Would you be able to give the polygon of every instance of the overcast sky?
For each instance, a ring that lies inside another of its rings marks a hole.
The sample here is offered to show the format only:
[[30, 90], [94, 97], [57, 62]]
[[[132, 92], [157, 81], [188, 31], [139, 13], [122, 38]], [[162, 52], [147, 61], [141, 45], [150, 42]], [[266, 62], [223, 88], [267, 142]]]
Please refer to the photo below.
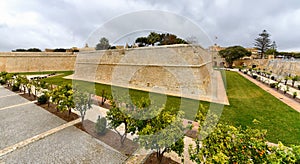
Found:
[[[144, 10], [159, 10], [171, 12], [187, 18], [198, 25], [210, 37], [212, 41], [222, 46], [241, 45], [247, 47], [253, 47], [254, 40], [262, 30], [266, 29], [271, 35], [271, 39], [276, 41], [279, 50], [284, 51], [300, 51], [300, 0], [0, 0], [0, 51], [10, 51], [17, 48], [26, 48], [35, 47], [43, 49], [46, 48], [51, 48], [83, 47], [91, 33], [98, 29], [107, 22], [119, 16], [133, 12]], [[119, 24], [117, 28], [122, 28]], [[175, 25], [180, 27], [180, 24]]]

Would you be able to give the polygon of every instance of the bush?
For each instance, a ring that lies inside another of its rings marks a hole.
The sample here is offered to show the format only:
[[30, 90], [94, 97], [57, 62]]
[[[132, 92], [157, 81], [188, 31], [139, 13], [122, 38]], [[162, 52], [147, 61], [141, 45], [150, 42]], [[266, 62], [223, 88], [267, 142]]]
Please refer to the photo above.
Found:
[[100, 115], [97, 120], [97, 122], [95, 128], [97, 134], [100, 135], [104, 135], [106, 132], [107, 121], [105, 117], [102, 117], [101, 119]]
[[0, 85], [2, 85], [6, 84], [6, 81], [4, 79], [0, 79]]
[[273, 76], [271, 76], [271, 80], [275, 80], [275, 77]]
[[255, 79], [257, 79], [258, 76], [256, 75], [251, 76]]
[[273, 88], [277, 87], [276, 86], [276, 83], [270, 83], [270, 87]]
[[48, 99], [47, 100], [47, 96], [45, 95], [40, 95], [42, 96], [38, 97], [38, 103], [41, 104], [46, 104]]
[[18, 91], [19, 91], [20, 85], [19, 83], [14, 83], [12, 87], [12, 91], [15, 91], [13, 92]]
[[296, 98], [297, 96], [297, 92], [294, 92], [293, 94], [293, 98]]

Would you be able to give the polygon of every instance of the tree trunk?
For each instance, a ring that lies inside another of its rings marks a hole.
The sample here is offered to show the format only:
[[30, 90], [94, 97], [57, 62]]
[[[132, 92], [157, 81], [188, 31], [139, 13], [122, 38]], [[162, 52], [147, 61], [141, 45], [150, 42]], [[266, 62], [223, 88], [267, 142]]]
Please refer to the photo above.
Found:
[[163, 158], [163, 155], [159, 152], [161, 151], [157, 151], [156, 155], [159, 163], [161, 163]]
[[68, 111], [69, 117], [71, 114], [71, 109], [69, 109]]

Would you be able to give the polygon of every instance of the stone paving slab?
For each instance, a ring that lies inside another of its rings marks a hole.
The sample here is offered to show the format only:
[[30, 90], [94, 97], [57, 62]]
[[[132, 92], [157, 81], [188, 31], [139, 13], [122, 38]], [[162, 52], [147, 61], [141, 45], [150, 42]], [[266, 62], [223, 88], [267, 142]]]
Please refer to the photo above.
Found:
[[[35, 135], [39, 134], [48, 130], [56, 127], [65, 123], [65, 121], [52, 114], [45, 110], [34, 104], [28, 104], [26, 105], [20, 106], [4, 110], [0, 110], [0, 149], [10, 146]], [[15, 98], [18, 99], [16, 96], [10, 101], [14, 101]]]
[[24, 103], [28, 102], [28, 100], [18, 95], [14, 95], [16, 96], [12, 96], [1, 98], [0, 99], [0, 109], [2, 108], [11, 106]]
[[15, 93], [9, 90], [8, 90], [2, 86], [0, 88], [0, 97], [5, 96], [10, 94], [14, 94], [12, 93], [16, 94]]
[[0, 157], [0, 162], [11, 163], [37, 163], [41, 164], [46, 163], [57, 163], [55, 164], [64, 163], [77, 163], [114, 164], [123, 163], [127, 158], [127, 157], [102, 145], [99, 141], [93, 138], [89, 135], [73, 126], [56, 133], [43, 139], [26, 146], [4, 156]]

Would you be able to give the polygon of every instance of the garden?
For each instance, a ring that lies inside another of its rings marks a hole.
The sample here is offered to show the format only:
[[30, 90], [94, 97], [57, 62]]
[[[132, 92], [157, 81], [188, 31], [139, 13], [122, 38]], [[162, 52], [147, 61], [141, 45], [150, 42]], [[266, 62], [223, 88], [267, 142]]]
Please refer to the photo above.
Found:
[[[208, 163], [213, 162], [217, 162], [221, 163], [226, 162], [238, 163], [247, 161], [251, 163], [274, 162], [279, 163], [283, 162], [290, 163], [296, 163], [300, 161], [300, 147], [294, 145], [299, 145], [300, 132], [299, 113], [295, 111], [272, 96], [256, 86], [235, 72], [226, 72], [227, 86], [227, 92], [230, 104], [229, 106], [225, 106], [220, 120], [215, 129], [211, 129], [211, 134], [206, 138], [202, 140], [195, 140], [196, 147], [190, 147], [189, 152], [191, 160], [199, 163], [204, 162]], [[183, 133], [188, 127], [184, 127], [182, 123], [182, 118], [198, 121], [200, 125], [203, 125], [203, 120], [208, 119], [212, 121], [216, 121], [214, 115], [207, 115], [208, 102], [200, 102], [199, 109], [191, 109], [184, 111], [178, 111], [180, 103], [180, 98], [176, 97], [168, 96], [167, 102], [164, 107], [158, 107], [154, 109], [149, 107], [150, 103], [146, 92], [134, 90], [129, 90], [134, 104], [138, 108], [132, 108], [133, 104], [129, 104], [121, 99], [110, 99], [111, 93], [110, 86], [99, 84], [95, 84], [96, 94], [110, 100], [110, 107], [106, 118], [99, 118], [95, 126], [95, 132], [100, 136], [109, 128], [114, 131], [122, 124], [126, 127], [123, 134], [116, 132], [119, 136], [119, 142], [123, 145], [127, 135], [132, 134], [140, 135], [134, 141], [138, 144], [146, 149], [155, 150], [158, 161], [162, 161], [165, 152], [174, 151], [179, 155], [183, 155]], [[55, 76], [43, 79], [26, 80], [25, 75], [17, 74], [11, 74], [2, 72], [0, 78], [1, 81], [14, 91], [21, 91], [28, 95], [32, 95], [37, 97], [39, 103], [49, 105], [54, 104], [55, 110], [66, 113], [67, 116], [72, 113], [70, 109], [80, 110], [80, 116], [83, 120], [86, 111], [90, 108], [91, 102], [91, 95], [88, 94], [88, 88], [84, 91], [78, 91], [70, 85], [72, 81], [62, 78], [67, 75], [72, 74], [72, 72], [63, 72], [59, 73]], [[150, 113], [156, 116], [151, 119], [137, 120], [126, 114], [126, 111], [131, 111], [131, 115], [141, 115]], [[162, 133], [158, 136], [152, 135], [162, 131], [170, 125], [173, 129], [172, 133]], [[195, 103], [195, 100], [187, 99], [183, 99], [187, 110], [189, 105]], [[89, 82], [79, 81], [75, 83], [84, 85]], [[190, 110], [196, 110], [197, 115], [192, 115]], [[78, 106], [71, 99], [77, 99], [76, 102], [81, 102]], [[279, 144], [276, 146], [269, 144], [270, 142]], [[199, 136], [204, 135], [199, 132]], [[169, 141], [177, 141], [174, 143]]]

